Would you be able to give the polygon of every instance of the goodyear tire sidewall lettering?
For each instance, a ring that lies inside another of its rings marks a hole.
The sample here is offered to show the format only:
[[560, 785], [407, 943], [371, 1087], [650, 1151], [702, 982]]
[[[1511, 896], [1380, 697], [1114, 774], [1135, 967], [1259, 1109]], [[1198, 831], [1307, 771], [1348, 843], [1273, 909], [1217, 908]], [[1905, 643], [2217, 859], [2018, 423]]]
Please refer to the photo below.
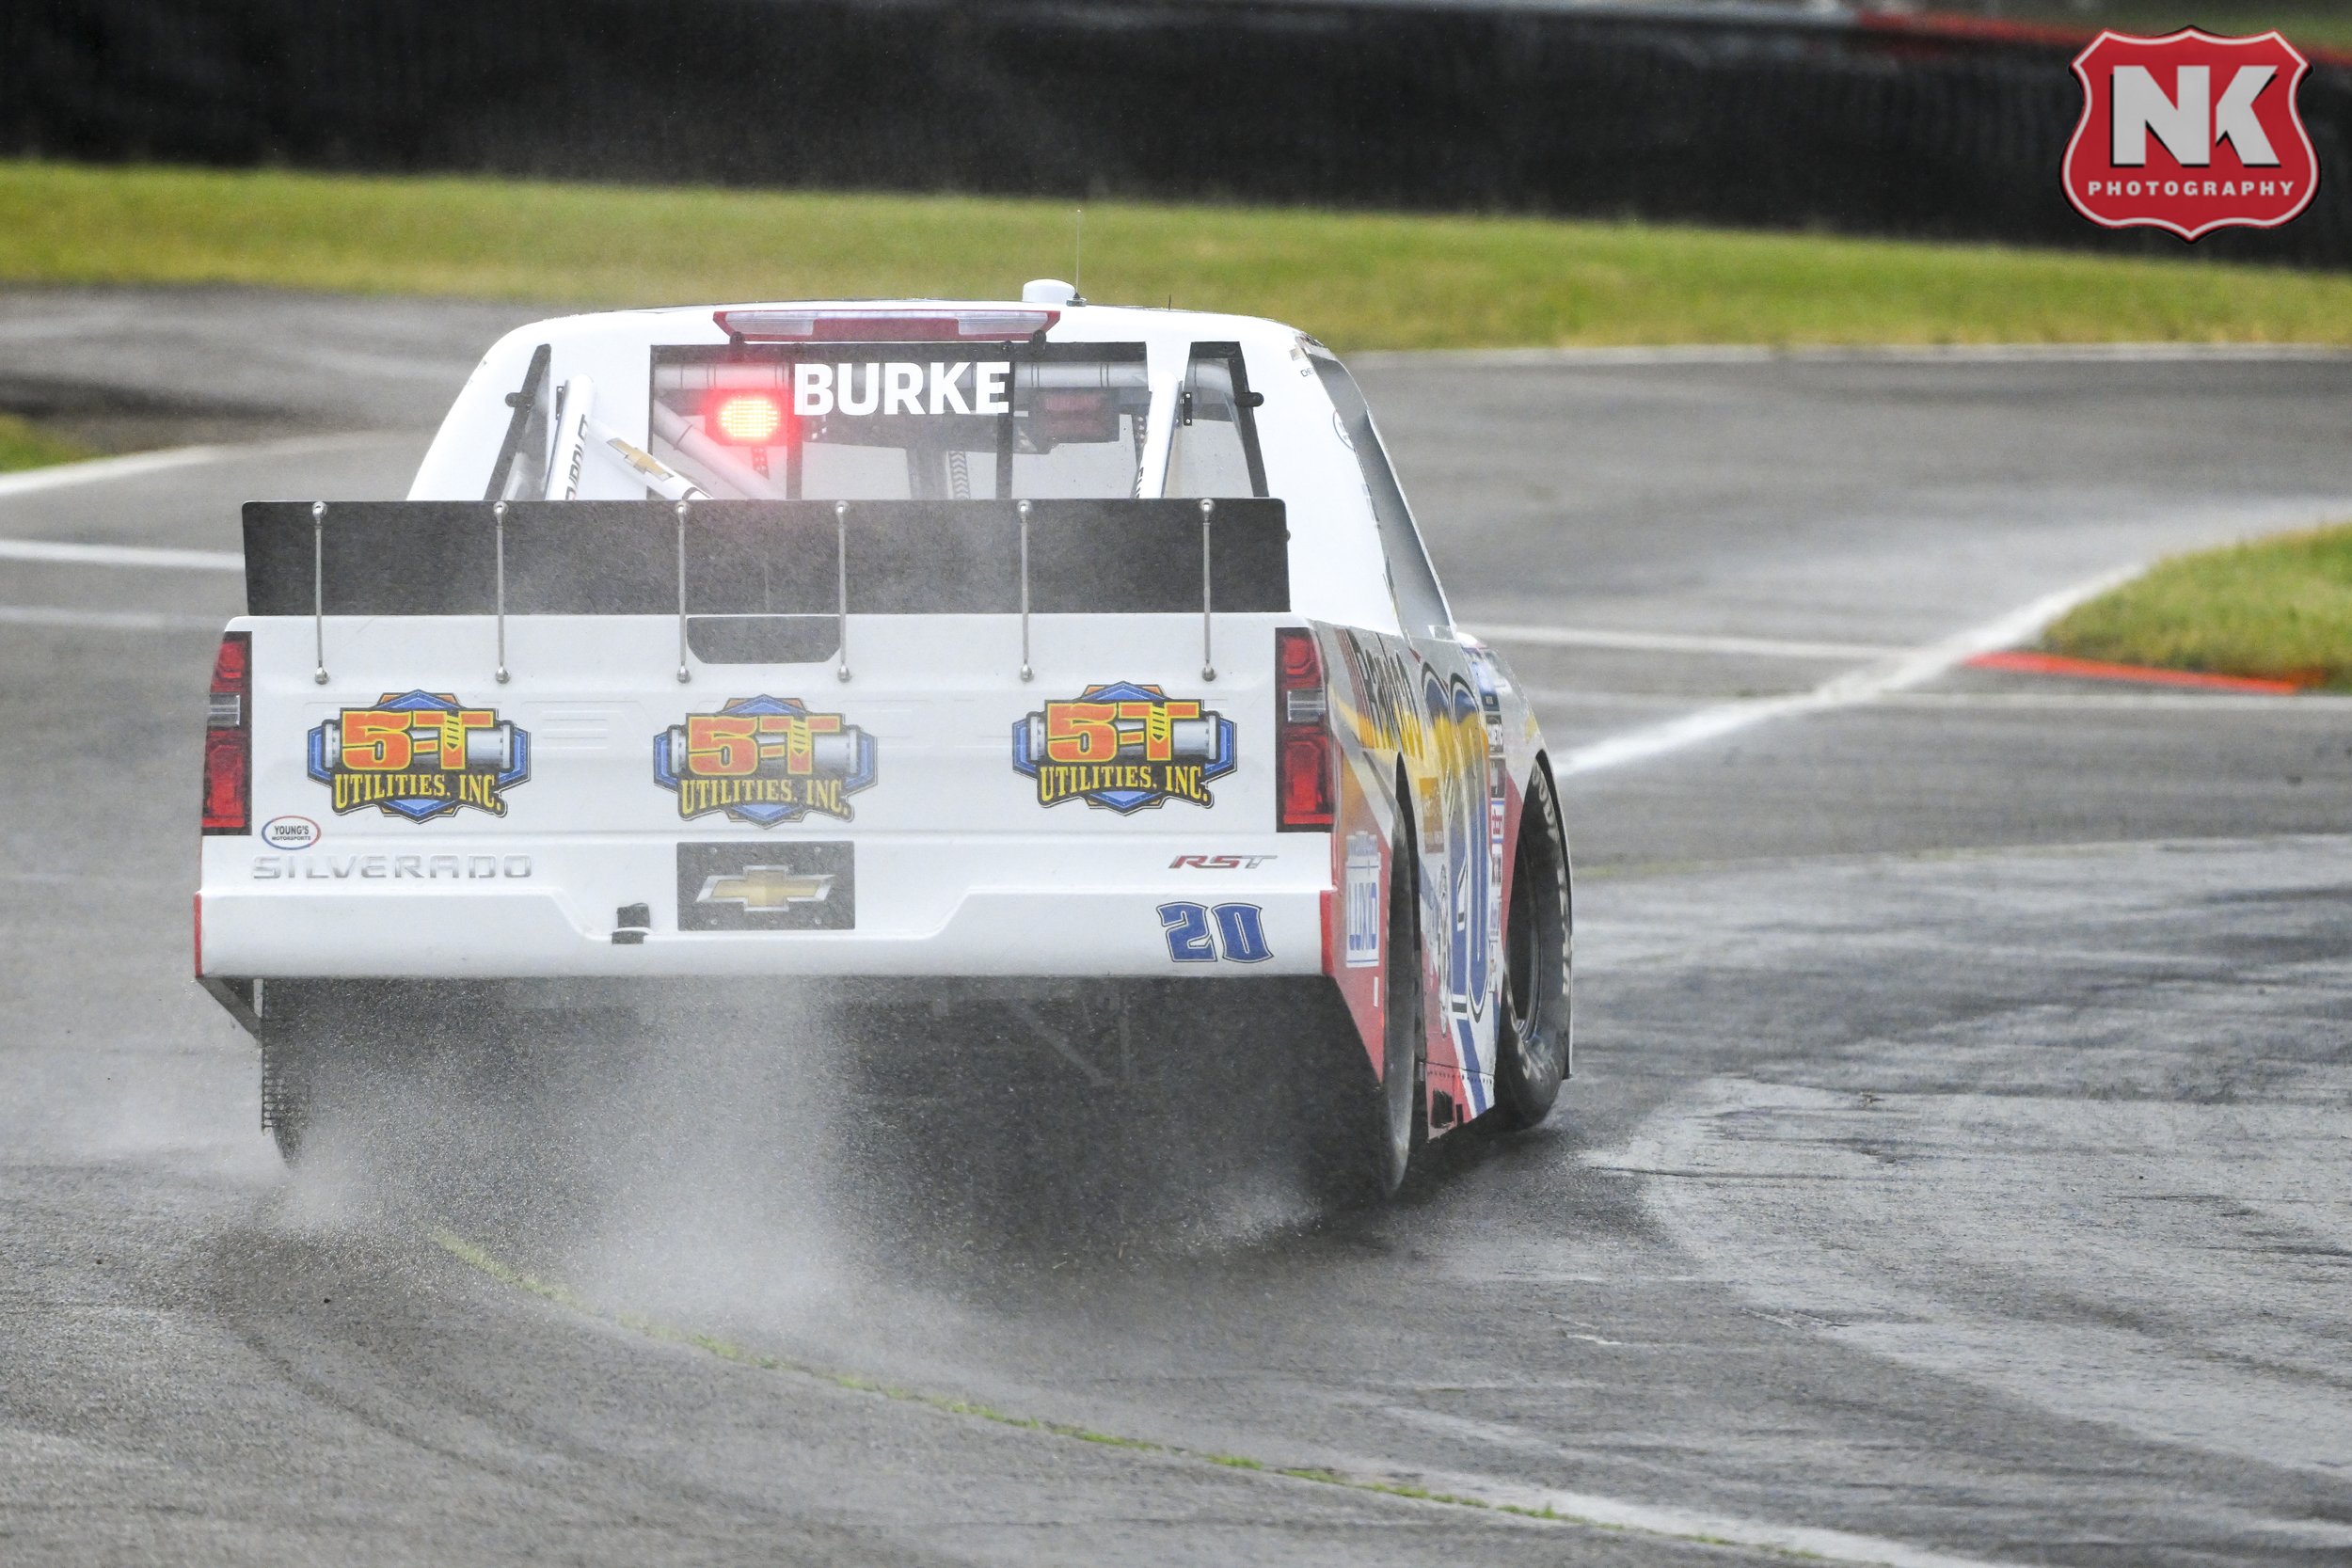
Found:
[[531, 779], [530, 733], [500, 716], [495, 708], [467, 705], [453, 694], [415, 690], [385, 693], [372, 705], [343, 708], [308, 732], [308, 776], [328, 788], [332, 812], [345, 816], [373, 807], [386, 816], [418, 823], [453, 816], [464, 807], [500, 817], [507, 815], [506, 792]]

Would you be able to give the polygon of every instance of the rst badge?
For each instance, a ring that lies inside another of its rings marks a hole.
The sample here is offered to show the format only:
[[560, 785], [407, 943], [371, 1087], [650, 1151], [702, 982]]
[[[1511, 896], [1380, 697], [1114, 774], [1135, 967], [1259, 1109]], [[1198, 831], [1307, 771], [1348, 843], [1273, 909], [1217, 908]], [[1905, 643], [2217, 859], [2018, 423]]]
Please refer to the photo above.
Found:
[[1160, 688], [1120, 682], [1089, 687], [1075, 699], [1051, 701], [1012, 726], [1012, 762], [1016, 771], [1036, 780], [1039, 805], [1050, 807], [1074, 800], [1124, 815], [1176, 800], [1206, 807], [1216, 804], [1209, 784], [1235, 768], [1233, 724], [1195, 699], [1169, 699]]
[[855, 814], [847, 797], [877, 782], [877, 748], [874, 738], [838, 714], [813, 712], [800, 701], [762, 695], [728, 701], [717, 713], [692, 714], [654, 738], [654, 782], [676, 793], [680, 818], [689, 819], [723, 812], [730, 820], [766, 827], [801, 820], [812, 812], [846, 822]]
[[2316, 154], [2299, 116], [2296, 94], [2310, 64], [2278, 33], [2227, 40], [2192, 28], [2156, 40], [2105, 32], [2073, 62], [2085, 92], [2085, 111], [2065, 156], [2063, 177], [2068, 199], [2090, 221], [2110, 228], [2162, 228], [2190, 242], [2224, 227], [2277, 228], [2301, 214], [2314, 198], [2318, 177]]
[[530, 778], [530, 735], [490, 708], [469, 707], [451, 693], [386, 693], [371, 707], [343, 709], [308, 733], [308, 773], [332, 790], [332, 811], [344, 815], [374, 806], [385, 815], [419, 822], [453, 815], [463, 806], [502, 817], [508, 811], [503, 793]]

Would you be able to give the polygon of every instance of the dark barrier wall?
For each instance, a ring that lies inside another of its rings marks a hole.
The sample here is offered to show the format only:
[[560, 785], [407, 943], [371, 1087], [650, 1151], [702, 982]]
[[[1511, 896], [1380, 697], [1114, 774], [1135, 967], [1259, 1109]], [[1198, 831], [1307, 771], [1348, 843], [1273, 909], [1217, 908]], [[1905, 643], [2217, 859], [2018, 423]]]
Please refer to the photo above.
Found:
[[[1249, 5], [1201, 0], [8, 0], [0, 6], [0, 148], [55, 156], [382, 170], [462, 170], [610, 180], [1259, 200], [1411, 208], [1529, 211], [2058, 244], [2132, 252], [2178, 253], [2170, 236], [2100, 231], [2074, 214], [2058, 189], [2058, 165], [2081, 107], [2068, 46], [2029, 39], [1949, 37], [1829, 21], [1728, 22], [1406, 6]], [[2315, 68], [2301, 94], [2324, 174], [2319, 202], [2286, 230], [2209, 237], [2199, 253], [2325, 265], [2352, 264], [2352, 67]]]

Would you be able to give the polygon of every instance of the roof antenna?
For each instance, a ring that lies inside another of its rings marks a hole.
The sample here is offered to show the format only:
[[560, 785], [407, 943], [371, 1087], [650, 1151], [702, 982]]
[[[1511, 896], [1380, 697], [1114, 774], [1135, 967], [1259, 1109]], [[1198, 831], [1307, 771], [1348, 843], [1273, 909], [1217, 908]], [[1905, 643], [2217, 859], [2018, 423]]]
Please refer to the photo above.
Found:
[[1082, 290], [1083, 207], [1074, 210], [1073, 220], [1073, 294], [1069, 304], [1082, 306], [1088, 303], [1083, 296]]

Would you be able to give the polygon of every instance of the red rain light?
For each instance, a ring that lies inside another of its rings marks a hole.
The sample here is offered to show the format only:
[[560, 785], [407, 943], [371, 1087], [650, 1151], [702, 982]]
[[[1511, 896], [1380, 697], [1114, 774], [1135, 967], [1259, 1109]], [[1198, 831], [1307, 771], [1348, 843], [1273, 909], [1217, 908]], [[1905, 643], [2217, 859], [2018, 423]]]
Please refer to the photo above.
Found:
[[731, 444], [751, 447], [765, 447], [774, 444], [785, 420], [784, 409], [778, 398], [770, 394], [736, 392], [724, 395], [710, 406], [707, 422], [715, 437]]

